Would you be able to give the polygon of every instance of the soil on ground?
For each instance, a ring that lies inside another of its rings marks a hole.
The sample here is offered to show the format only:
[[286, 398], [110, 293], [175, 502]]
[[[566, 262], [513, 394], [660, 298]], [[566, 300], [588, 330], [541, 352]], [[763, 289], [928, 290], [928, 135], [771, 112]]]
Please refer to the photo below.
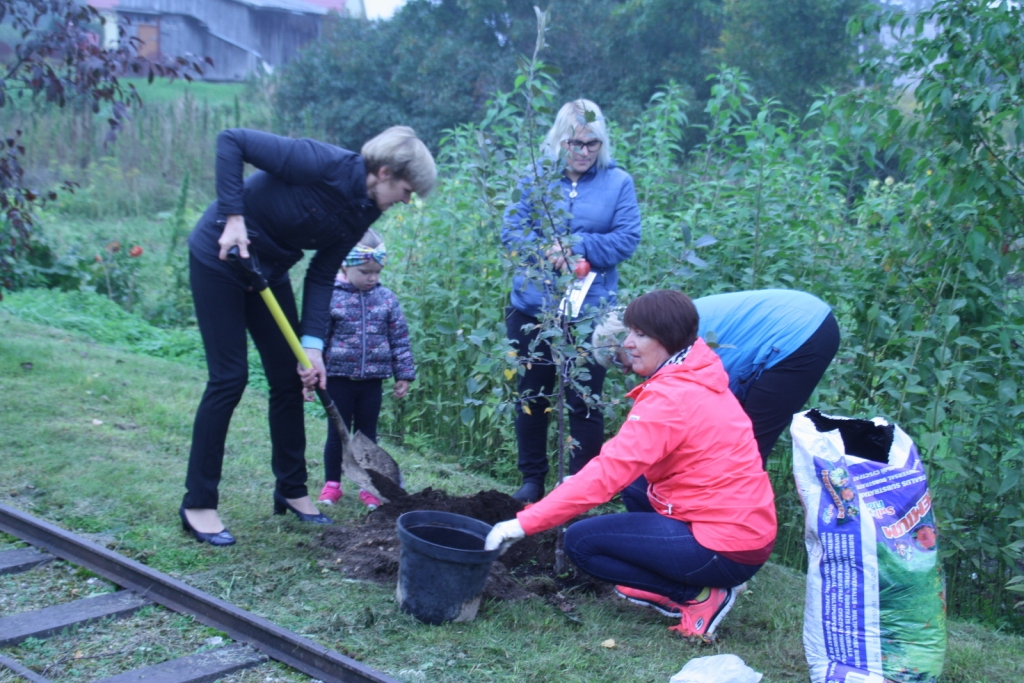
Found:
[[[397, 583], [400, 547], [396, 522], [402, 513], [418, 510], [427, 510], [451, 512], [477, 519], [491, 525], [513, 518], [523, 507], [522, 503], [507, 495], [495, 490], [482, 491], [468, 497], [456, 497], [429, 487], [414, 494], [397, 496], [365, 517], [361, 524], [352, 526], [331, 526], [324, 531], [322, 543], [336, 554], [335, 564], [347, 577], [393, 585]], [[573, 607], [562, 594], [568, 587], [587, 593], [608, 594], [612, 586], [594, 580], [570, 566], [566, 574], [556, 575], [554, 569], [556, 532], [552, 530], [525, 538], [513, 544], [492, 566], [484, 591], [484, 598], [513, 601], [541, 595], [568, 613]]]

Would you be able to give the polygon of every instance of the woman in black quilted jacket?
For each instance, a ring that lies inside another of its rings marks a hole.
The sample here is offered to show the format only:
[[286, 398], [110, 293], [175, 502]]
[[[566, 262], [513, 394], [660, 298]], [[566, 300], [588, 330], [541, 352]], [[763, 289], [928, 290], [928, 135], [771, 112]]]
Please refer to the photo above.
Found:
[[[218, 488], [229, 421], [248, 381], [247, 331], [257, 347], [269, 385], [269, 412], [272, 469], [275, 475], [274, 508], [279, 515], [291, 509], [303, 522], [328, 523], [307, 494], [302, 390], [327, 385], [322, 353], [334, 277], [343, 259], [381, 214], [397, 202], [408, 203], [412, 192], [425, 196], [436, 182], [436, 169], [429, 151], [409, 127], [391, 127], [365, 144], [359, 154], [310, 139], [291, 139], [253, 130], [233, 129], [219, 133], [216, 154], [216, 200], [208, 208], [189, 237], [191, 285], [210, 377], [196, 414], [184, 496], [179, 512], [184, 529], [200, 541], [219, 546], [236, 542], [218, 516]], [[298, 330], [313, 368], [296, 372], [295, 358], [265, 304], [226, 260], [231, 247], [238, 247], [242, 257], [255, 256], [286, 317]], [[315, 251], [305, 274], [301, 323], [290, 283], [289, 269], [303, 257], [304, 250]], [[246, 163], [258, 169], [246, 178], [242, 173]]]

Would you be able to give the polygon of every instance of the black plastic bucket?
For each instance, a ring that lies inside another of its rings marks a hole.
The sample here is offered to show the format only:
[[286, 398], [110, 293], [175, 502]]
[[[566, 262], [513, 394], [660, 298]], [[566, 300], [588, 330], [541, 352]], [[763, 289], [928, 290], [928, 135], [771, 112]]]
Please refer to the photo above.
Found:
[[397, 598], [401, 608], [425, 623], [436, 624], [451, 621], [471, 621], [476, 615], [492, 561], [499, 556], [499, 550], [484, 551], [484, 541], [492, 527], [484, 522], [458, 514], [438, 511], [415, 511], [402, 514], [396, 522], [401, 546]]

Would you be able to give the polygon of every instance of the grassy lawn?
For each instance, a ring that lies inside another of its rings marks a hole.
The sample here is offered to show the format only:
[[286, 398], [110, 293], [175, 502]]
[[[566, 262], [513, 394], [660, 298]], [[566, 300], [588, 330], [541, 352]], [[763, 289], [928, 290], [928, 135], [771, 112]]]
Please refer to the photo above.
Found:
[[[237, 410], [227, 444], [220, 513], [240, 543], [224, 550], [198, 544], [182, 533], [176, 512], [181, 497], [193, 413], [203, 387], [204, 372], [191, 366], [138, 355], [92, 342], [77, 334], [23, 322], [0, 306], [0, 500], [84, 535], [406, 681], [665, 681], [693, 657], [734, 652], [772, 682], [808, 680], [801, 639], [804, 581], [800, 574], [773, 564], [761, 571], [720, 629], [720, 641], [711, 647], [692, 644], [669, 635], [667, 619], [619, 600], [569, 595], [578, 608], [571, 618], [539, 598], [515, 604], [485, 603], [475, 622], [437, 627], [426, 626], [397, 610], [393, 587], [348, 580], [332, 567], [333, 557], [320, 546], [318, 529], [272, 513], [272, 488], [264, 400], [250, 389]], [[954, 620], [943, 683], [1024, 681], [1024, 639]], [[460, 495], [500, 486], [495, 482], [463, 471], [435, 454], [407, 452], [385, 443], [402, 465], [410, 491], [432, 486]], [[312, 487], [320, 488], [323, 423], [310, 418], [308, 451]], [[342, 525], [358, 524], [364, 511], [349, 488], [340, 505], [330, 511]], [[272, 667], [274, 680], [303, 680]], [[0, 602], [0, 614], [20, 611]], [[166, 628], [172, 633], [178, 624], [171, 618]]]
[[[195, 80], [191, 82], [181, 79], [170, 81], [165, 78], [155, 78], [151, 84], [146, 78], [125, 77], [120, 79], [122, 86], [134, 85], [143, 102], [143, 106], [178, 103], [187, 96], [197, 103], [205, 103], [211, 107], [245, 105], [246, 83], [221, 83]], [[11, 99], [10, 104], [17, 111], [31, 111], [34, 104], [28, 96]]]
[[246, 87], [244, 83], [221, 83], [202, 81], [189, 82], [181, 78], [172, 82], [165, 79], [155, 79], [151, 84], [144, 78], [125, 78], [123, 81], [134, 86], [145, 104], [160, 104], [176, 102], [189, 95], [197, 102], [207, 102], [210, 106], [227, 105], [234, 105], [237, 98], [243, 97]]

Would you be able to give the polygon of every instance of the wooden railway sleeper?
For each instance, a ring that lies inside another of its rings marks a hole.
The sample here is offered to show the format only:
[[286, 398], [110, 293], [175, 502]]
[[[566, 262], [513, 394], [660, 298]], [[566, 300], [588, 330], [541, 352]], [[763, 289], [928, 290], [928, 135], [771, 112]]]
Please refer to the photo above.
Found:
[[[22, 549], [0, 552], [0, 574], [27, 571], [56, 557], [84, 568], [127, 590], [86, 598], [67, 604], [0, 618], [0, 647], [10, 646], [31, 637], [46, 637], [76, 625], [100, 619], [127, 615], [147, 605], [155, 603], [177, 612], [190, 615], [199, 622], [227, 633], [237, 644], [184, 657], [113, 676], [94, 683], [195, 683], [212, 681], [243, 668], [256, 665], [270, 657], [325, 683], [401, 683], [395, 679], [184, 583], [14, 508], [0, 504], [0, 530], [45, 551]], [[5, 667], [34, 683], [48, 683], [46, 679], [7, 657], [0, 656], [0, 667]]]

